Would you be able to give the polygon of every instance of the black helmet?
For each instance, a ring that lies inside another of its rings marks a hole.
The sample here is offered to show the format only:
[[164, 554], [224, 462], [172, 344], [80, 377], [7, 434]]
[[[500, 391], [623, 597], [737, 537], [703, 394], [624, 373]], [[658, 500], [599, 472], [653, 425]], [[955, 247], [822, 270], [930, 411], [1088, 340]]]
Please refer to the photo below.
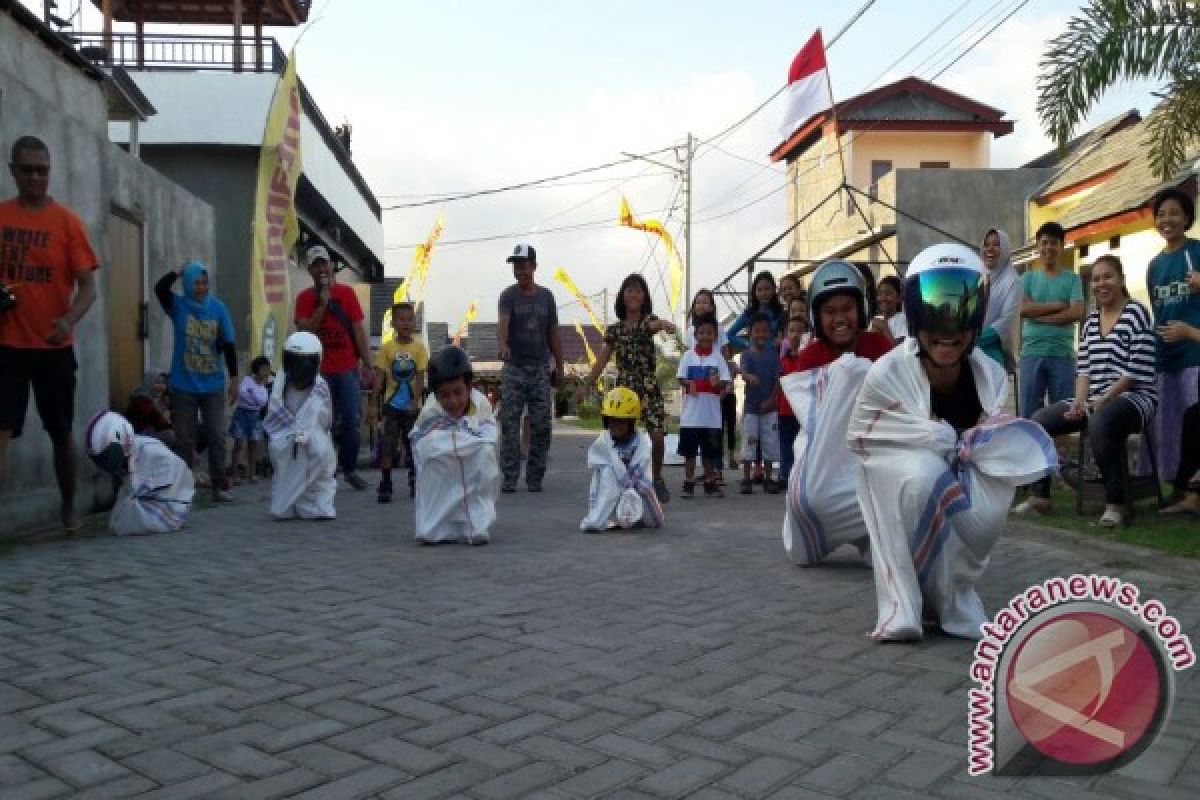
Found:
[[429, 361], [428, 368], [429, 385], [431, 389], [436, 389], [440, 384], [460, 378], [469, 384], [473, 381], [473, 369], [467, 353], [460, 347], [451, 345], [442, 350]]

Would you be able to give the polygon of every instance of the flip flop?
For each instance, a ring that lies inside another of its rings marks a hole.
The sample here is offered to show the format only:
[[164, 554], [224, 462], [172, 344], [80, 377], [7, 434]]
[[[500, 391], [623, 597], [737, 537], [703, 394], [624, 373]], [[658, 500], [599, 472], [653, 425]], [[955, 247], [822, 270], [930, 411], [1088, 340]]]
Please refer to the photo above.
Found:
[[1119, 512], [1110, 510], [1106, 510], [1100, 518], [1097, 524], [1101, 527], [1111, 529], [1121, 527], [1124, 523], [1123, 515]]

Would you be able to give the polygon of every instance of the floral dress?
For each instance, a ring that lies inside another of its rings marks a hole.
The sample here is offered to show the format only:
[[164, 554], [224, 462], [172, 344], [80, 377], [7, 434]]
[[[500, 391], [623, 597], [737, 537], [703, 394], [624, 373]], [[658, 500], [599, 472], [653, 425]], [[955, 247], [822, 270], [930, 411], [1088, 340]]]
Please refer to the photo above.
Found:
[[615, 356], [617, 371], [617, 385], [629, 388], [640, 397], [642, 408], [642, 421], [647, 431], [665, 431], [666, 420], [663, 396], [656, 375], [656, 348], [648, 326], [656, 317], [643, 318], [633, 327], [627, 327], [624, 322], [619, 321], [607, 327], [604, 339], [605, 344]]

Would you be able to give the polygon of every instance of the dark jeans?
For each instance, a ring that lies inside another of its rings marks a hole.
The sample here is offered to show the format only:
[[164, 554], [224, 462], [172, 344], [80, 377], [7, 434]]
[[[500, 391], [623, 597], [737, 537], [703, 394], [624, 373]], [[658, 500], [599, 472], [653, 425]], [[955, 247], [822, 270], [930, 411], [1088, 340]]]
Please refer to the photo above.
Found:
[[173, 427], [175, 434], [175, 450], [182, 460], [191, 468], [195, 458], [198, 418], [206, 443], [210, 479], [215, 490], [221, 487], [225, 475], [226, 461], [226, 392], [194, 393], [171, 389]]
[[[1129, 435], [1142, 430], [1142, 418], [1136, 407], [1124, 397], [1118, 397], [1106, 403], [1099, 412], [1076, 419], [1067, 419], [1064, 414], [1070, 409], [1070, 401], [1063, 401], [1040, 409], [1033, 417], [1051, 437], [1084, 430], [1103, 479], [1106, 503], [1120, 505], [1125, 503], [1122, 460], [1127, 458], [1126, 440]], [[1050, 477], [1034, 483], [1033, 494], [1046, 499], [1050, 496]]]
[[778, 425], [780, 441], [780, 480], [785, 483], [789, 480], [794, 461], [794, 443], [800, 428], [798, 420], [794, 415], [786, 415], [780, 414], [778, 418]]
[[360, 417], [361, 389], [358, 370], [355, 368], [341, 372], [322, 375], [330, 388], [335, 423], [334, 440], [338, 448], [338, 462], [345, 476], [356, 473], [360, 443], [359, 421]]
[[1189, 483], [1200, 468], [1200, 402], [1189, 407], [1185, 412], [1183, 418], [1179, 468], [1172, 482], [1174, 490], [1181, 495], [1189, 490]]

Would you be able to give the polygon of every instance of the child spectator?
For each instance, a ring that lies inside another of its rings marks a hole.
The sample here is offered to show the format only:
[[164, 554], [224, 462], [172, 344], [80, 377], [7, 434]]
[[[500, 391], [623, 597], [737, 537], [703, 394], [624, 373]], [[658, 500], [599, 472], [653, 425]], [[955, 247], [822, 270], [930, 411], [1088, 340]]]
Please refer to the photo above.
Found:
[[641, 414], [640, 401], [636, 393], [625, 387], [616, 387], [607, 393], [602, 404], [602, 419], [605, 429], [588, 450], [587, 461], [591, 476], [588, 513], [579, 526], [582, 531], [602, 531], [617, 527], [628, 529], [634, 527], [661, 527], [665, 515], [654, 491], [650, 475], [651, 443], [647, 433], [637, 431], [637, 421]]
[[283, 354], [283, 372], [274, 382], [263, 427], [269, 436], [269, 450], [273, 471], [270, 511], [275, 518], [335, 519], [334, 499], [336, 490], [335, 472], [337, 455], [331, 433], [333, 410], [330, 388], [319, 372], [323, 347], [316, 335], [308, 332], [297, 332], [287, 338]]
[[1048, 221], [1039, 228], [1035, 238], [1038, 256], [1033, 268], [1025, 272], [1021, 279], [1023, 298], [1020, 314], [1022, 321], [1022, 337], [1019, 382], [1019, 414], [1030, 419], [1043, 405], [1048, 394], [1050, 405], [1069, 399], [1073, 393], [1076, 373], [1074, 324], [1084, 317], [1084, 307], [1081, 280], [1075, 272], [1060, 268], [1058, 261], [1063, 249], [1065, 234], [1062, 226]]
[[765, 314], [760, 314], [750, 323], [751, 347], [740, 355], [740, 370], [747, 387], [745, 395], [742, 422], [742, 453], [743, 477], [740, 490], [742, 494], [751, 494], [753, 490], [752, 469], [756, 464], [762, 463], [764, 492], [776, 494], [780, 489], [772, 477], [772, 463], [779, 463], [779, 435], [775, 396], [780, 368], [780, 360], [771, 337], [770, 321]]
[[727, 333], [729, 343], [743, 350], [751, 346], [748, 337], [741, 335], [742, 331], [748, 328], [751, 319], [759, 313], [766, 314], [771, 322], [772, 339], [778, 336], [785, 326], [785, 312], [778, 296], [774, 277], [770, 272], [762, 271], [754, 278], [748, 298], [746, 309], [742, 312]]
[[664, 401], [656, 372], [656, 348], [653, 337], [660, 332], [676, 333], [674, 324], [654, 316], [649, 288], [641, 274], [632, 273], [623, 280], [617, 294], [614, 308], [618, 321], [606, 327], [603, 346], [588, 377], [577, 391], [577, 401], [583, 401], [588, 386], [594, 386], [601, 372], [615, 354], [617, 369], [616, 385], [628, 387], [638, 394], [642, 409], [643, 422], [652, 442], [652, 459], [655, 489], [660, 503], [669, 501], [669, 493], [662, 477], [662, 466], [665, 446], [666, 416]]
[[391, 472], [395, 455], [399, 453], [403, 458], [402, 465], [408, 468], [409, 497], [414, 497], [416, 476], [409, 437], [421, 406], [429, 354], [424, 344], [413, 336], [416, 322], [414, 306], [410, 303], [402, 302], [391, 306], [391, 321], [395, 336], [383, 344], [377, 354], [375, 367], [382, 378], [377, 382], [382, 388], [380, 469], [382, 477], [378, 489], [377, 500], [381, 503], [390, 502], [393, 491]]
[[689, 498], [694, 495], [697, 452], [701, 455], [704, 472], [704, 487], [706, 495], [724, 496], [716, 480], [717, 474], [716, 465], [721, 456], [721, 416], [720, 395], [730, 378], [728, 366], [723, 356], [713, 349], [718, 326], [714, 315], [696, 318], [694, 324], [696, 343], [694, 347], [683, 354], [676, 374], [685, 390], [680, 426], [678, 454], [685, 459], [685, 478], [682, 488], [682, 495]]
[[[798, 341], [801, 350], [812, 339], [808, 320], [807, 293], [803, 292], [791, 299], [786, 307], [789, 325], [792, 320], [799, 320], [801, 324], [801, 329]], [[781, 357], [791, 352], [792, 342], [786, 326], [779, 341], [779, 353]]]
[[271, 376], [271, 362], [264, 356], [258, 356], [250, 363], [250, 374], [241, 379], [234, 412], [231, 419], [229, 434], [233, 440], [230, 476], [233, 482], [237, 482], [241, 444], [245, 442], [247, 462], [247, 483], [256, 484], [257, 443], [263, 439], [262, 412], [269, 402], [269, 394], [266, 385]]
[[[693, 347], [695, 343], [694, 332], [694, 322], [697, 317], [708, 315], [717, 316], [717, 310], [714, 296], [711, 290], [702, 287], [695, 293], [687, 317], [687, 325], [683, 333], [683, 344], [685, 350]], [[727, 334], [718, 320], [718, 332], [715, 345], [727, 358], [731, 355]]]
[[795, 273], [789, 273], [784, 275], [779, 279], [778, 288], [778, 295], [780, 303], [785, 312], [789, 307], [790, 303], [800, 295], [803, 291], [800, 281]]
[[[800, 426], [783, 390], [776, 390], [777, 425], [780, 445], [780, 462], [779, 479], [786, 484], [789, 479], [794, 459], [794, 444]], [[807, 325], [804, 318], [799, 316], [790, 318], [783, 344], [787, 347], [786, 352], [780, 356], [779, 377], [799, 371], [800, 354], [805, 346], [809, 335], [806, 331]]]
[[496, 449], [499, 434], [496, 419], [484, 395], [473, 387], [473, 369], [465, 350], [451, 345], [439, 353], [428, 362], [428, 377], [433, 394], [418, 416], [410, 438], [417, 474], [415, 513], [415, 538], [423, 544], [463, 542], [473, 545], [487, 545], [490, 539], [490, 529], [496, 518], [495, 503], [500, 490], [501, 478]]
[[893, 275], [889, 275], [880, 280], [876, 291], [879, 315], [876, 319], [881, 319], [886, 323], [887, 333], [894, 342], [898, 343], [907, 337], [907, 320], [903, 310], [903, 287], [899, 278]]
[[131, 424], [119, 414], [105, 411], [94, 415], [87, 427], [85, 438], [88, 455], [95, 464], [120, 482], [120, 488], [109, 518], [110, 528], [118, 535], [142, 534], [177, 531], [183, 526], [194, 494], [194, 478], [184, 462], [161, 441], [149, 436], [136, 435]]
[[170, 412], [166, 373], [151, 371], [145, 374], [143, 382], [130, 396], [124, 416], [133, 427], [136, 435], [150, 436], [158, 439], [169, 447], [174, 447], [175, 438], [170, 418]]

